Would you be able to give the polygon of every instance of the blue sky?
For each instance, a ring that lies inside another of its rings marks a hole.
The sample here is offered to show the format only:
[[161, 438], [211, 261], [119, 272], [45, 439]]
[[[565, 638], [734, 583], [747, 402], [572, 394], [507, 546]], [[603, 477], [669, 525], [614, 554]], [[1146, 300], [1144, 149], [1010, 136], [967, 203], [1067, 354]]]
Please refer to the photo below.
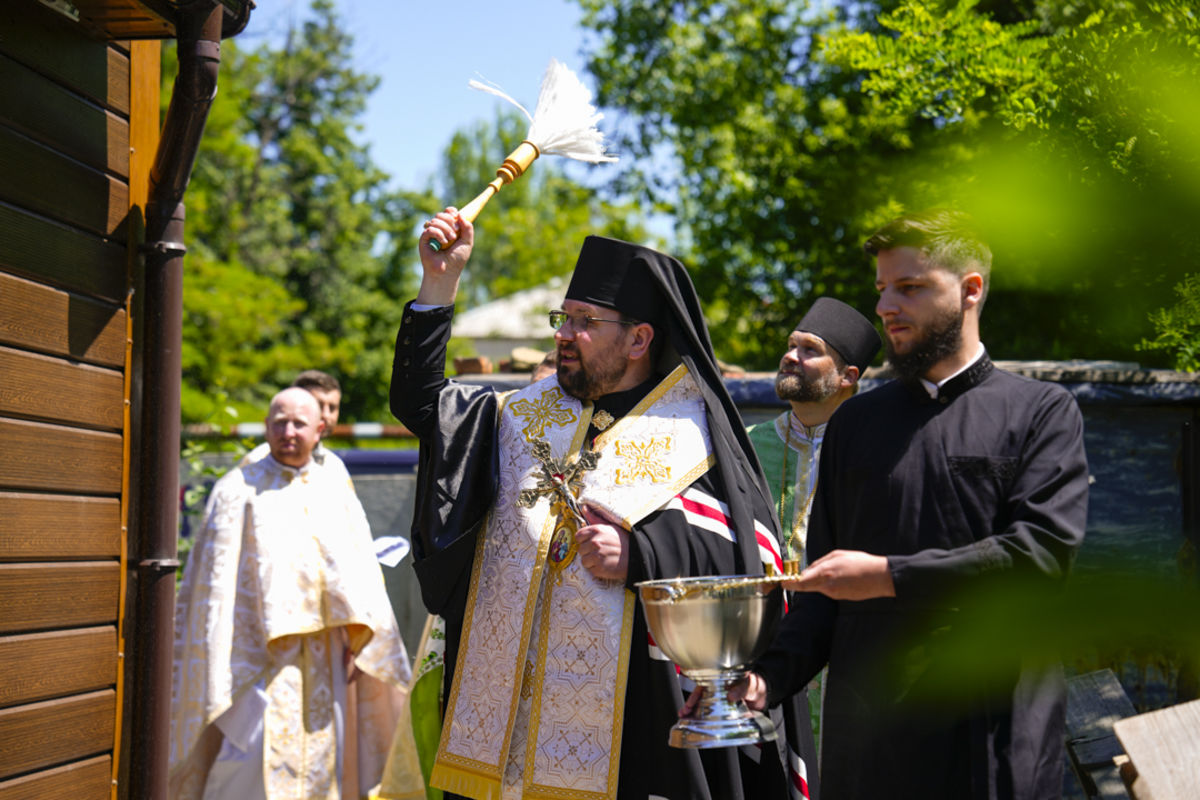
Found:
[[[492, 120], [500, 100], [467, 87], [468, 80], [481, 78], [496, 84], [532, 112], [543, 73], [551, 58], [556, 58], [576, 72], [590, 88], [593, 84], [583, 70], [579, 6], [568, 0], [527, 0], [518, 4], [493, 0], [460, 0], [450, 3], [407, 0], [336, 0], [342, 26], [353, 35], [357, 70], [381, 77], [362, 122], [374, 162], [390, 174], [398, 187], [420, 189], [439, 167], [441, 153], [455, 130], [480, 120]], [[282, 36], [289, 24], [304, 18], [310, 0], [260, 0], [245, 31], [238, 37], [240, 46], [252, 49], [273, 36]]]

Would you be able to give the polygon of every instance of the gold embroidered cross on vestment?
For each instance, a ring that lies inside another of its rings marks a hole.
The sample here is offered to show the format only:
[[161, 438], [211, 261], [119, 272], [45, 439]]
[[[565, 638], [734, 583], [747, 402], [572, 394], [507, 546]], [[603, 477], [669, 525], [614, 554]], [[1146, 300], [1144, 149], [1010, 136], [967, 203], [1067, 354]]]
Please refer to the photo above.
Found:
[[673, 445], [673, 439], [670, 435], [663, 437], [653, 437], [647, 442], [640, 442], [629, 440], [620, 440], [615, 443], [615, 453], [628, 460], [628, 466], [615, 469], [615, 481], [619, 484], [631, 484], [640, 478], [648, 479], [655, 484], [670, 480], [671, 468], [665, 461]]
[[512, 416], [526, 420], [522, 431], [528, 441], [532, 441], [544, 435], [549, 425], [566, 425], [577, 421], [577, 416], [573, 409], [561, 407], [557, 403], [563, 396], [557, 386], [543, 391], [537, 400], [521, 399], [511, 403]]

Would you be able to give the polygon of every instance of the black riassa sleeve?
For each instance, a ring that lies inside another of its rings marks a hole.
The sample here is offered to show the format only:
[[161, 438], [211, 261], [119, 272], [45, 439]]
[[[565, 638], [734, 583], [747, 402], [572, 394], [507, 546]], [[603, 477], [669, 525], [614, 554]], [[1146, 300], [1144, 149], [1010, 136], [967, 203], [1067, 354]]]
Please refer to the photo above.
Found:
[[392, 414], [423, 442], [432, 436], [436, 420], [436, 403], [439, 392], [445, 384], [444, 368], [453, 312], [452, 305], [414, 313], [411, 301], [405, 308], [396, 340], [389, 397]]
[[466, 597], [477, 534], [494, 498], [496, 482], [496, 397], [490, 388], [466, 385], [444, 379], [444, 366], [453, 310], [450, 306], [415, 312], [408, 304], [397, 339], [389, 398], [393, 414], [421, 440], [412, 528], [414, 566], [428, 611], [453, 618], [459, 615]]
[[[690, 525], [683, 511], [673, 508], [665, 508], [654, 512], [635, 525], [630, 535], [630, 553], [626, 586], [633, 591], [639, 581], [665, 578], [736, 574], [738, 567], [735, 542], [709, 530]], [[691, 484], [697, 489], [716, 498], [721, 496], [712, 469]]]

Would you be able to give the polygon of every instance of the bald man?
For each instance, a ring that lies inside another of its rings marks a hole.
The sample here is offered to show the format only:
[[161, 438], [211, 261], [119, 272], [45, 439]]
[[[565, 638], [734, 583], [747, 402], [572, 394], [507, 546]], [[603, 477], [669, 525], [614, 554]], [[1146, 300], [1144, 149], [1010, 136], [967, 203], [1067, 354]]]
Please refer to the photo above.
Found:
[[[311, 369], [299, 373], [290, 386], [307, 390], [317, 401], [324, 426], [319, 438], [324, 439], [331, 435], [339, 418], [342, 395], [340, 384], [334, 376], [319, 370]], [[349, 481], [350, 477], [345, 465], [337, 454], [319, 441], [311, 452], [311, 459], [319, 466], [328, 468], [334, 471], [337, 477]], [[249, 452], [239, 461], [239, 466], [243, 467], [261, 459], [271, 451], [270, 441], [264, 441]]]
[[402, 709], [410, 667], [374, 553], [367, 518], [348, 480], [317, 464], [312, 455], [324, 428], [320, 405], [308, 390], [292, 387], [274, 396], [265, 421], [269, 452], [257, 461], [240, 464], [217, 482], [208, 501], [205, 520], [187, 562], [177, 604], [171, 752], [170, 797], [200, 800], [365, 796], [377, 787]]

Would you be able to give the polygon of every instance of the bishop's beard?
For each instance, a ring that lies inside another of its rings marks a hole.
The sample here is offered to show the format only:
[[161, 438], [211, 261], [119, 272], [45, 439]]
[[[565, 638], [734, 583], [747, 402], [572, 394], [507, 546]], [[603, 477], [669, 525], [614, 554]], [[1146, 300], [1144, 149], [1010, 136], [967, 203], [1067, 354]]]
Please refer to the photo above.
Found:
[[962, 308], [949, 310], [934, 319], [921, 333], [920, 338], [914, 339], [908, 352], [901, 354], [896, 352], [890, 338], [886, 340], [887, 359], [897, 376], [903, 379], [918, 379], [924, 376], [930, 369], [943, 360], [953, 355], [960, 349], [962, 342], [962, 330], [964, 315]]
[[612, 352], [600, 352], [591, 357], [585, 362], [577, 350], [573, 352], [579, 359], [573, 373], [559, 363], [556, 370], [557, 378], [561, 389], [567, 394], [581, 400], [595, 400], [613, 391], [624, 375], [625, 363]]

